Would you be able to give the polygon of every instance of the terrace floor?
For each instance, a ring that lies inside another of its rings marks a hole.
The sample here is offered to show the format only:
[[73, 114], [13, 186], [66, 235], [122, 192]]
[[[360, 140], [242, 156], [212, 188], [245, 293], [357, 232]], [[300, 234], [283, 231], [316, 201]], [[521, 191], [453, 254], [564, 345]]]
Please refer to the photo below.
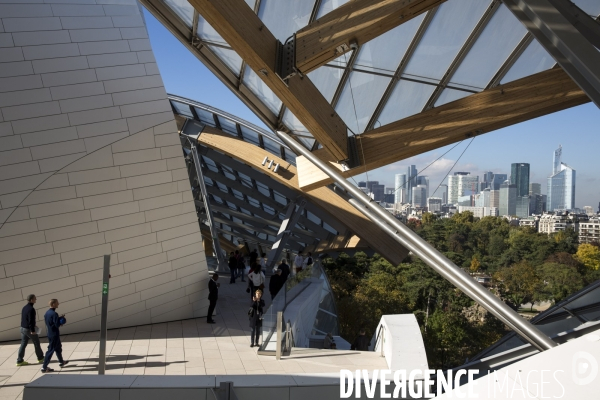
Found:
[[[250, 348], [250, 330], [246, 313], [251, 302], [244, 283], [229, 284], [227, 279], [222, 279], [217, 308], [216, 324], [207, 324], [204, 318], [118, 329], [108, 330], [106, 374], [135, 375], [192, 375], [307, 374], [313, 375], [338, 374], [340, 369], [356, 370], [358, 366], [369, 369], [386, 369], [387, 365], [384, 358], [375, 353], [339, 350], [293, 349], [291, 355], [278, 361], [272, 356], [257, 355], [257, 347]], [[55, 355], [50, 365], [59, 374], [97, 374], [99, 343], [99, 332], [62, 336], [63, 358], [71, 363], [61, 370]], [[42, 376], [39, 364], [20, 367], [15, 366], [20, 341], [0, 343], [0, 400], [21, 399], [24, 385]], [[26, 360], [32, 363], [37, 362], [31, 341], [26, 350]], [[42, 338], [42, 350], [46, 350], [47, 339]]]

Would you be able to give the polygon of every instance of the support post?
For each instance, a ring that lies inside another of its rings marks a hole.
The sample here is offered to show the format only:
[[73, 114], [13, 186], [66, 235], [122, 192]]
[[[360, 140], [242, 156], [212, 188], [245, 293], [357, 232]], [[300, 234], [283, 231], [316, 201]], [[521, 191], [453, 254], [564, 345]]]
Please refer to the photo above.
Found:
[[267, 269], [272, 270], [281, 256], [283, 249], [287, 244], [288, 240], [302, 213], [306, 204], [306, 199], [300, 195], [295, 201], [291, 201], [286, 212], [285, 218], [282, 222], [275, 241], [271, 249], [268, 254], [268, 264]]
[[99, 364], [98, 375], [105, 375], [106, 359], [106, 351], [107, 329], [108, 298], [109, 289], [110, 267], [110, 255], [104, 255], [104, 259], [102, 293], [102, 299], [101, 322], [100, 335], [99, 358]]
[[282, 341], [283, 339], [282, 334], [283, 314], [282, 310], [277, 312], [276, 329], [276, 359], [279, 360], [281, 359], [282, 349]]
[[577, 7], [564, 0], [502, 0], [515, 16], [552, 56], [562, 68], [600, 109], [600, 54], [595, 47], [600, 41], [600, 26], [588, 15]]
[[284, 132], [277, 131], [277, 135], [296, 153], [303, 156], [330, 177], [341, 187], [353, 197], [350, 202], [396, 241], [414, 253], [443, 277], [506, 324], [525, 340], [541, 351], [548, 350], [558, 345], [533, 325], [523, 318], [499, 299], [417, 234], [399, 221], [391, 214], [357, 188], [351, 184], [336, 171], [326, 163], [319, 159]]
[[216, 270], [219, 272], [226, 272], [226, 264], [220, 244], [217, 231], [214, 225], [214, 218], [208, 200], [208, 195], [204, 180], [197, 147], [193, 140], [189, 139], [191, 147], [191, 152], [194, 163], [196, 174], [202, 197], [208, 221], [213, 244], [213, 248], [216, 256], [218, 265]]

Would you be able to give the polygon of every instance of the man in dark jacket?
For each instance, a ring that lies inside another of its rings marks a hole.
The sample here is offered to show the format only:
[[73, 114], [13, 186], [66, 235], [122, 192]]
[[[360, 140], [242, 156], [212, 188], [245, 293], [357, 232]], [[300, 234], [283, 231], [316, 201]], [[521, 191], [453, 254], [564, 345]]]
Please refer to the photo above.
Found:
[[255, 248], [249, 255], [250, 259], [249, 260], [250, 265], [252, 266], [252, 264], [256, 263], [258, 256], [258, 252]]
[[287, 264], [285, 259], [282, 259], [278, 268], [278, 269], [282, 271], [281, 278], [282, 276], [282, 282], [284, 283], [286, 282], [288, 277], [290, 274], [290, 268]]
[[22, 308], [22, 314], [20, 330], [21, 334], [21, 344], [18, 352], [18, 356], [16, 365], [19, 366], [28, 365], [29, 363], [24, 360], [25, 350], [30, 338], [34, 345], [36, 355], [39, 363], [43, 362], [44, 354], [41, 348], [38, 334], [36, 332], [36, 312], [34, 306], [37, 300], [35, 295], [31, 294], [27, 297], [28, 303]]
[[365, 330], [361, 328], [359, 335], [355, 340], [351, 347], [351, 350], [366, 351], [368, 351], [368, 347], [370, 346], [370, 342], [368, 338], [366, 336]]
[[230, 270], [231, 275], [230, 278], [230, 284], [235, 282], [236, 277], [237, 273], [237, 259], [235, 256], [234, 252], [230, 252], [230, 256], [228, 262], [228, 266]]
[[60, 339], [60, 333], [59, 329], [66, 321], [63, 316], [59, 316], [56, 310], [59, 305], [58, 299], [51, 299], [49, 303], [50, 309], [45, 313], [44, 317], [46, 325], [49, 344], [44, 360], [43, 366], [41, 370], [43, 373], [48, 372], [52, 372], [55, 371], [47, 366], [55, 352], [59, 361], [59, 366], [62, 367], [68, 364], [68, 361], [65, 361], [62, 356], [62, 345]]
[[207, 323], [216, 323], [212, 318], [213, 313], [218, 299], [218, 290], [220, 285], [217, 281], [219, 277], [218, 273], [214, 273], [212, 277], [209, 281], [208, 287], [209, 289], [209, 296], [208, 294], [209, 305], [207, 317]]
[[282, 278], [282, 271], [279, 269], [277, 269], [275, 274], [270, 278], [269, 287], [269, 291], [271, 295], [271, 299], [273, 300], [274, 298], [278, 293], [282, 287], [284, 283], [283, 279]]

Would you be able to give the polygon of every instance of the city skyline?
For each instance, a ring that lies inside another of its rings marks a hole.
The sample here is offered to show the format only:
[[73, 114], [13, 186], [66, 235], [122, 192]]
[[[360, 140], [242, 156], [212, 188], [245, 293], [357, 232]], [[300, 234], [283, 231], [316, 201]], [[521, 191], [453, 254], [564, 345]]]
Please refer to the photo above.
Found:
[[[376, 180], [388, 187], [394, 187], [394, 175], [406, 172], [407, 167], [412, 164], [416, 165], [418, 173], [429, 177], [431, 197], [441, 197], [439, 192], [434, 194], [440, 182], [468, 145], [469, 147], [452, 171], [468, 171], [481, 177], [485, 171], [510, 174], [510, 163], [526, 162], [531, 165], [530, 182], [542, 184], [542, 192], [546, 194], [546, 182], [552, 171], [552, 153], [559, 144], [563, 144], [563, 158], [577, 170], [576, 207], [591, 206], [596, 208], [600, 199], [600, 177], [596, 172], [598, 165], [595, 149], [600, 148], [600, 135], [595, 135], [598, 131], [597, 122], [600, 118], [600, 110], [592, 102], [475, 137], [469, 146], [470, 139], [464, 141], [425, 171], [421, 170], [449, 150], [452, 145], [354, 176], [354, 181]], [[204, 102], [266, 128], [256, 115], [246, 106], [150, 14], [144, 10], [150, 36], [159, 68], [163, 76], [165, 86], [168, 92]], [[572, 140], [566, 143], [565, 136]]]

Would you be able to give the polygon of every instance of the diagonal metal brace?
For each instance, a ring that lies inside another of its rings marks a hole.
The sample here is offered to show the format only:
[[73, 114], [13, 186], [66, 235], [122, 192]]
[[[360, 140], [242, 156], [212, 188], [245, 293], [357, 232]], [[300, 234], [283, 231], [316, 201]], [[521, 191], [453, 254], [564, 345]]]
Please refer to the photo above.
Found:
[[272, 270], [276, 264], [277, 260], [279, 260], [284, 247], [286, 247], [288, 241], [291, 235], [293, 230], [301, 216], [307, 201], [304, 197], [301, 196], [289, 203], [285, 218], [281, 224], [276, 240], [268, 254], [268, 269]]

